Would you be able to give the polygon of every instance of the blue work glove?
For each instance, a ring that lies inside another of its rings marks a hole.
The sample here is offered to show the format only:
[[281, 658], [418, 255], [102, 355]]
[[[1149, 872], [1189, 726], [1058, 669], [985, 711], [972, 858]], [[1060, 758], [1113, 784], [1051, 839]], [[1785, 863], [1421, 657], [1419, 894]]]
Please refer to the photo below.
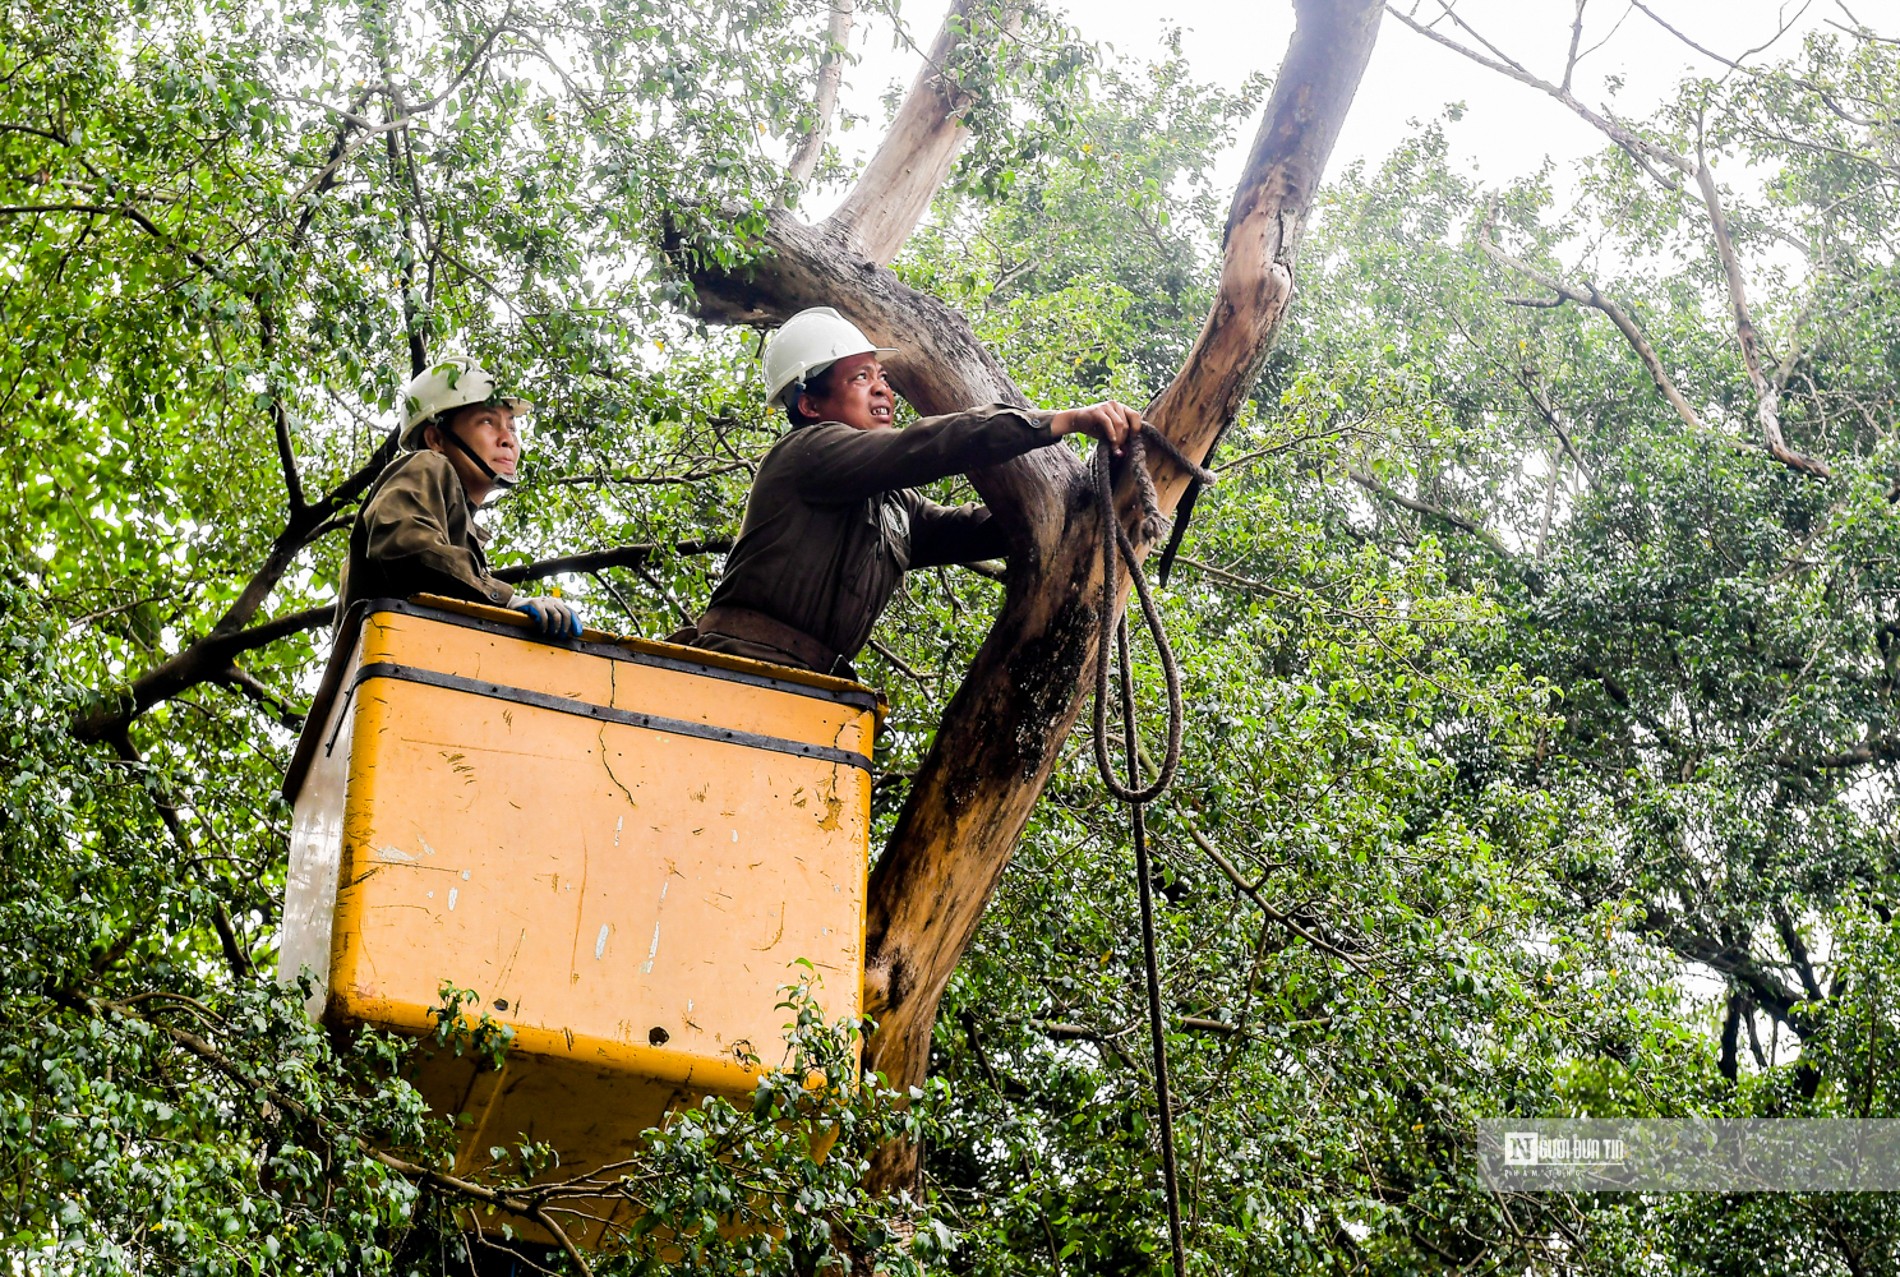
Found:
[[578, 612], [573, 606], [558, 598], [541, 596], [532, 598], [515, 598], [509, 606], [528, 615], [544, 634], [579, 637], [583, 630]]

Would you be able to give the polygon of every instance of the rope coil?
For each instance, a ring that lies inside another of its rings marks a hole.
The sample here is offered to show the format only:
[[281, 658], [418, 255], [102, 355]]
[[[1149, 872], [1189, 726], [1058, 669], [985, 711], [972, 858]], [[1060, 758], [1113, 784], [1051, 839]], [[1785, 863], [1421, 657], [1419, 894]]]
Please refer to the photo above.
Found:
[[[1156, 799], [1171, 783], [1179, 764], [1184, 716], [1178, 666], [1133, 543], [1115, 515], [1113, 501], [1113, 456], [1105, 446], [1097, 445], [1093, 458], [1094, 486], [1104, 525], [1102, 543], [1103, 575], [1098, 624], [1093, 734], [1098, 769], [1109, 792], [1123, 802], [1139, 805]], [[1134, 746], [1130, 746], [1128, 783], [1121, 782], [1108, 755], [1106, 713], [1109, 691], [1109, 651], [1111, 632], [1118, 642], [1122, 666], [1129, 663], [1125, 623], [1117, 623], [1115, 608], [1119, 587], [1116, 554], [1118, 549], [1130, 572], [1130, 578], [1161, 662], [1168, 695], [1168, 744], [1163, 762], [1153, 782], [1139, 789], [1140, 769]], [[1203, 484], [1212, 484], [1216, 477], [1185, 457], [1157, 430], [1145, 424], [1127, 443], [1127, 464], [1133, 467], [1141, 518], [1138, 530], [1147, 544], [1158, 540], [1168, 527], [1146, 460], [1146, 445], [1151, 444]]]
[[[1130, 806], [1141, 918], [1150, 1030], [1173, 1264], [1176, 1277], [1187, 1277], [1155, 928], [1151, 866], [1147, 845], [1143, 806], [1170, 786], [1180, 761], [1184, 716], [1179, 670], [1134, 546], [1116, 515], [1113, 500], [1113, 459], [1107, 447], [1097, 444], [1093, 459], [1094, 487], [1102, 519], [1103, 584], [1099, 610], [1093, 733], [1097, 767], [1110, 794]], [[1161, 766], [1151, 784], [1140, 788], [1140, 754], [1134, 716], [1134, 687], [1126, 621], [1116, 615], [1117, 549], [1124, 560], [1162, 664], [1168, 695], [1168, 746]], [[1146, 461], [1146, 444], [1152, 444], [1206, 486], [1215, 476], [1187, 459], [1155, 428], [1145, 425], [1127, 443], [1127, 464], [1133, 466], [1141, 519], [1137, 529], [1146, 544], [1158, 540], [1168, 527]], [[1112, 629], [1117, 648], [1123, 735], [1129, 778], [1125, 785], [1116, 773], [1107, 746], [1108, 656]]]

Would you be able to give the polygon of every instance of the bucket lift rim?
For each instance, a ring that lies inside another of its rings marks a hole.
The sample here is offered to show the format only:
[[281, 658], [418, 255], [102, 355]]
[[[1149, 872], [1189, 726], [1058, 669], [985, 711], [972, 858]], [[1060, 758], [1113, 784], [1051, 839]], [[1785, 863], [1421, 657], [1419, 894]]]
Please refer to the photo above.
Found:
[[345, 683], [360, 630], [370, 614], [389, 613], [423, 618], [525, 641], [539, 642], [609, 659], [682, 671], [854, 706], [874, 713], [874, 731], [881, 730], [890, 707], [880, 691], [850, 680], [659, 641], [586, 630], [578, 640], [543, 635], [519, 612], [425, 594], [408, 599], [380, 598], [361, 600], [349, 609], [335, 633], [331, 656], [307, 715], [280, 792], [286, 801], [294, 803], [318, 751], [323, 747], [326, 726], [338, 698], [352, 690]]

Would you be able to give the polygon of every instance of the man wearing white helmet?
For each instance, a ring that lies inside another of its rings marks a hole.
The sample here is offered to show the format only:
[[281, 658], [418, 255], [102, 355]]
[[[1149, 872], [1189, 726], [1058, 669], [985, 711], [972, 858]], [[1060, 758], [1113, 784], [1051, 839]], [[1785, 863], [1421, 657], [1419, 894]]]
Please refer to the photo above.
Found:
[[500, 394], [491, 375], [467, 358], [444, 359], [410, 380], [404, 388], [404, 430], [399, 443], [406, 451], [385, 469], [367, 493], [352, 526], [339, 615], [359, 599], [430, 593], [524, 611], [544, 633], [578, 635], [582, 628], [575, 608], [559, 599], [518, 597], [512, 587], [490, 575], [484, 551], [489, 533], [474, 522], [473, 513], [492, 495], [513, 486], [521, 448], [515, 420], [533, 409], [526, 401]]
[[913, 487], [1007, 460], [1080, 431], [1118, 450], [1142, 422], [1136, 410], [1112, 401], [1055, 413], [994, 403], [893, 428], [894, 397], [878, 357], [887, 353], [831, 308], [817, 307], [795, 314], [772, 336], [763, 355], [768, 401], [784, 405], [793, 428], [762, 458], [740, 531], [706, 613], [674, 639], [725, 653], [844, 675], [907, 569], [996, 558], [1008, 550], [1000, 528], [980, 503], [947, 508], [922, 497]]

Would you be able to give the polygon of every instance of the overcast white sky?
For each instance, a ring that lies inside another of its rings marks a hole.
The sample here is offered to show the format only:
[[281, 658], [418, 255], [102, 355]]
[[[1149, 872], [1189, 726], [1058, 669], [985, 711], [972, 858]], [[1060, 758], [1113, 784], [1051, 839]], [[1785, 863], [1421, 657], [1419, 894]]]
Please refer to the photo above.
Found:
[[[1388, 16], [1330, 166], [1335, 173], [1356, 158], [1377, 162], [1411, 131], [1410, 121], [1434, 118], [1451, 102], [1465, 102], [1469, 112], [1448, 132], [1455, 154], [1484, 178], [1498, 183], [1536, 168], [1547, 154], [1562, 163], [1602, 149], [1602, 137], [1559, 104], [1427, 41]], [[1253, 70], [1276, 71], [1292, 31], [1294, 13], [1288, 0], [1242, 3], [1231, 0], [1090, 0], [1068, 6], [1070, 20], [1089, 39], [1137, 61], [1159, 46], [1164, 23], [1182, 28], [1189, 64], [1201, 78], [1232, 88]], [[1713, 74], [1722, 68], [1701, 57], [1624, 0], [1594, 0], [1586, 10], [1583, 47], [1603, 43], [1580, 64], [1572, 86], [1586, 104], [1612, 104], [1622, 116], [1644, 116], [1687, 70]], [[1800, 34], [1831, 20], [1848, 21], [1836, 0], [1652, 0], [1651, 7], [1699, 44], [1732, 58], [1771, 40], [1786, 20], [1794, 27], [1764, 57], [1797, 51]], [[1457, 12], [1501, 48], [1545, 78], [1560, 79], [1574, 12], [1573, 0], [1460, 0]], [[907, 86], [918, 65], [915, 53], [891, 50], [888, 29], [861, 27], [854, 38], [863, 60], [850, 70], [845, 100], [855, 110], [881, 124], [879, 96], [894, 80]], [[948, 0], [904, 0], [901, 14], [918, 44], [928, 43], [940, 22]], [[1894, 0], [1847, 0], [1857, 17], [1879, 26]], [[882, 130], [871, 126], [837, 139], [849, 149], [870, 146]], [[1220, 174], [1230, 186], [1256, 119]], [[1604, 90], [1607, 76], [1621, 76], [1625, 83], [1613, 99]], [[1437, 11], [1436, 0], [1419, 0], [1420, 13]]]

